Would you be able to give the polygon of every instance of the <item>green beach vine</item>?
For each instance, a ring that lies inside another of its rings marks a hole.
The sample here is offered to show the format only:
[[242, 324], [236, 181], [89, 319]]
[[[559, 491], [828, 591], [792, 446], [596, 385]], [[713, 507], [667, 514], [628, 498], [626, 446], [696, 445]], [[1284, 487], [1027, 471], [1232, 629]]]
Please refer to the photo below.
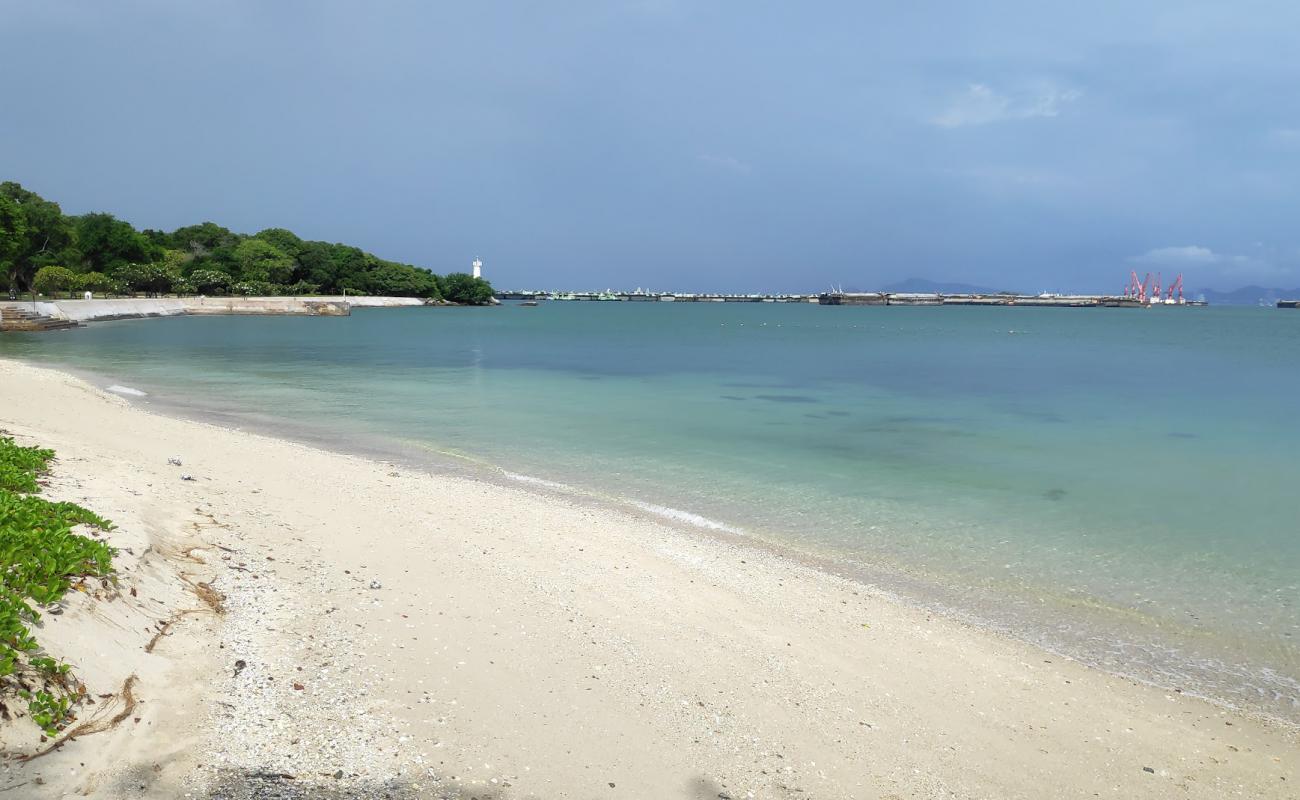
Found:
[[38, 608], [47, 608], [61, 600], [77, 580], [112, 577], [114, 550], [103, 542], [73, 530], [80, 525], [104, 532], [111, 530], [113, 523], [74, 503], [49, 501], [39, 496], [39, 477], [47, 472], [55, 453], [48, 449], [20, 446], [10, 437], [0, 436], [0, 711], [9, 716], [7, 701], [14, 696], [26, 701], [28, 714], [47, 736], [54, 737], [69, 719], [84, 690], [67, 664], [43, 653], [30, 628], [42, 618]]

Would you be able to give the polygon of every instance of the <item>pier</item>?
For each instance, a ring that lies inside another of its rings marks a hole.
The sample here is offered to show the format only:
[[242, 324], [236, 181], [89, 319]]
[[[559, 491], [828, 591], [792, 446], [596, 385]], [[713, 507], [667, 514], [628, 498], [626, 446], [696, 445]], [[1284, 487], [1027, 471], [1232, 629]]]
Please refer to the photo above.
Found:
[[1025, 295], [1005, 293], [986, 294], [853, 293], [837, 292], [819, 295], [818, 302], [823, 305], [932, 306], [998, 306], [1088, 308], [1104, 307], [1121, 308], [1140, 308], [1155, 305], [1174, 305], [1179, 306], [1206, 305], [1202, 302], [1191, 301], [1169, 302], [1145, 302], [1134, 297], [1099, 295], [1059, 295], [1053, 294]]
[[1205, 306], [1204, 302], [1170, 298], [1162, 300], [1145, 297], [1112, 295], [1065, 295], [1051, 294], [1029, 295], [1008, 293], [986, 294], [897, 293], [889, 292], [830, 292], [819, 294], [707, 294], [655, 292], [554, 292], [523, 290], [498, 292], [495, 297], [501, 301], [610, 302], [746, 303], [808, 303], [831, 306], [992, 306], [1090, 308], [1100, 307], [1123, 308], [1142, 308], [1154, 305], [1189, 306]]
[[671, 302], [692, 303], [696, 302], [735, 303], [818, 303], [818, 295], [796, 294], [709, 294], [658, 292], [552, 292], [528, 290], [496, 292], [495, 297], [499, 300], [511, 300], [534, 301], [545, 300], [561, 302]]

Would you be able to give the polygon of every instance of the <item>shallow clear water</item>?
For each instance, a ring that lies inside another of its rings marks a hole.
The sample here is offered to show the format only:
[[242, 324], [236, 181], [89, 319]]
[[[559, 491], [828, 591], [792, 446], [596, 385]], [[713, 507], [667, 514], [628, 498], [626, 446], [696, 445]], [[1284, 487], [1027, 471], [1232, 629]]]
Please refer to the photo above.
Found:
[[97, 324], [64, 334], [0, 336], [0, 354], [92, 372], [103, 382], [143, 388], [149, 399], [284, 433], [485, 474], [534, 476], [735, 531], [801, 551], [911, 597], [1109, 668], [1300, 721], [1300, 502], [1300, 312], [1247, 309], [1085, 309], [841, 307], [757, 304], [554, 303], [537, 308], [357, 310], [351, 318], [179, 318]]

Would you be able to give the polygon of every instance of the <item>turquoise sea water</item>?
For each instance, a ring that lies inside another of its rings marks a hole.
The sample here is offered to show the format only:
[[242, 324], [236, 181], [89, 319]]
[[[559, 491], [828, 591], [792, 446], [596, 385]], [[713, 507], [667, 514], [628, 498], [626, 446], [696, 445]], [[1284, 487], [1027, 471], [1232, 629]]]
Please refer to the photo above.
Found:
[[1299, 722], [1300, 718], [1300, 312], [1247, 309], [1038, 309], [717, 304], [551, 303], [538, 308], [357, 310], [351, 318], [182, 318], [102, 323], [64, 334], [0, 336], [0, 355], [90, 372], [101, 385], [122, 384], [148, 391], [148, 401], [242, 425], [502, 480], [544, 480], [801, 552], [911, 598], [1101, 666]]

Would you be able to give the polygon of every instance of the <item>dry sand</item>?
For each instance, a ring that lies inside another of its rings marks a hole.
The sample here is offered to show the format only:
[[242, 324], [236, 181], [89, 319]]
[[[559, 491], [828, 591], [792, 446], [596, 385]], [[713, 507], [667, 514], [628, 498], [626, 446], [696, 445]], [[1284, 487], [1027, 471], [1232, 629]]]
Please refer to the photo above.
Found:
[[[612, 510], [463, 479], [437, 476], [238, 431], [160, 416], [61, 373], [0, 360], [0, 428], [60, 453], [49, 496], [82, 502], [115, 520], [122, 581], [118, 599], [71, 598], [68, 611], [42, 628], [41, 640], [71, 658], [99, 700], [81, 718], [122, 721], [28, 763], [8, 760], [0, 774], [0, 797], [933, 798], [1280, 798], [1300, 795], [1300, 748], [1294, 731], [1245, 717], [1194, 698], [1117, 678], [1017, 642], [900, 604], [878, 592], [770, 553]], [[39, 747], [24, 720], [4, 726], [7, 750], [31, 752]], [[133, 674], [135, 706], [123, 717], [123, 685]]]

